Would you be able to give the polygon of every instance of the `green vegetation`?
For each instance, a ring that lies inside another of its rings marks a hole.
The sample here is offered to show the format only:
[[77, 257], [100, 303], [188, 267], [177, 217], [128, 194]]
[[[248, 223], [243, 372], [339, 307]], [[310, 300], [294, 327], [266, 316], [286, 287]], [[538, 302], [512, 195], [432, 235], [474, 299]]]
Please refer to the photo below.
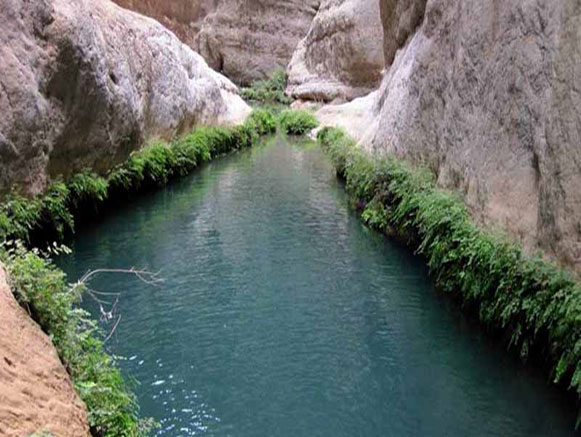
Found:
[[387, 234], [399, 236], [412, 245], [425, 257], [439, 289], [458, 298], [464, 305], [476, 311], [484, 325], [508, 335], [511, 347], [518, 351], [523, 360], [532, 355], [544, 359], [551, 369], [555, 383], [564, 384], [581, 396], [581, 288], [564, 270], [538, 257], [527, 257], [518, 246], [475, 225], [461, 199], [436, 187], [434, 179], [429, 172], [412, 168], [404, 162], [392, 158], [372, 159], [358, 148], [342, 130], [326, 128], [319, 132], [318, 139], [323, 148], [330, 154], [340, 176], [345, 179], [347, 189], [361, 212], [362, 219], [369, 225]]
[[77, 307], [86, 286], [82, 283], [71, 285], [67, 283], [65, 274], [54, 266], [49, 255], [66, 251], [65, 247], [49, 246], [46, 254], [36, 249], [28, 250], [25, 245], [30, 245], [36, 234], [42, 235], [44, 242], [53, 236], [60, 240], [66, 235], [74, 232], [75, 218], [87, 208], [96, 208], [119, 196], [128, 196], [145, 189], [162, 186], [172, 179], [186, 175], [203, 163], [227, 153], [249, 147], [262, 135], [276, 131], [276, 120], [272, 114], [262, 110], [252, 113], [244, 125], [231, 128], [200, 128], [170, 143], [154, 142], [142, 150], [133, 153], [124, 163], [113, 168], [105, 178], [85, 170], [66, 181], [54, 181], [44, 195], [31, 199], [16, 193], [9, 194], [0, 207], [0, 261], [7, 269], [12, 290], [16, 298], [51, 338], [74, 383], [75, 388], [88, 408], [91, 430], [94, 436], [128, 437], [147, 435], [156, 424], [150, 420], [139, 420], [137, 402], [117, 369], [115, 358], [108, 355], [104, 349], [103, 333], [87, 313]]
[[105, 178], [90, 171], [83, 171], [67, 181], [54, 181], [44, 195], [31, 200], [17, 193], [10, 193], [0, 205], [0, 241], [11, 240], [22, 240], [30, 244], [33, 233], [41, 234], [46, 239], [53, 238], [59, 241], [74, 232], [75, 218], [79, 212], [91, 208], [98, 208], [113, 197], [128, 196], [143, 190], [162, 186], [172, 179], [185, 176], [202, 164], [230, 152], [250, 147], [258, 136], [276, 132], [276, 120], [272, 114], [264, 110], [255, 110], [244, 124], [233, 128], [213, 127], [201, 127], [169, 144], [159, 141], [150, 143], [146, 148], [135, 152], [123, 163], [113, 168]]
[[318, 123], [314, 115], [309, 112], [297, 110], [285, 110], [279, 114], [278, 118], [280, 126], [283, 132], [290, 135], [302, 135], [317, 127]]
[[[120, 436], [138, 436], [145, 435], [152, 425], [151, 421], [140, 422], [137, 414], [138, 410], [135, 398], [124, 382], [113, 358], [104, 351], [97, 324], [91, 319], [89, 314], [77, 307], [84, 288], [84, 284], [67, 285], [65, 274], [56, 268], [47, 255], [35, 250], [28, 251], [21, 242], [12, 244], [4, 243], [0, 252], [0, 260], [6, 268], [9, 274], [11, 288], [20, 304], [27, 308], [43, 330], [49, 335], [63, 363], [70, 374], [76, 390], [87, 406], [89, 414], [89, 424], [94, 435]], [[53, 247], [52, 253], [63, 249]]]
[[285, 94], [285, 90], [287, 83], [287, 76], [285, 70], [281, 69], [275, 71], [269, 79], [261, 80], [254, 82], [251, 87], [241, 88], [240, 93], [244, 99], [252, 102], [269, 103], [277, 103], [285, 105], [292, 103], [292, 99]]

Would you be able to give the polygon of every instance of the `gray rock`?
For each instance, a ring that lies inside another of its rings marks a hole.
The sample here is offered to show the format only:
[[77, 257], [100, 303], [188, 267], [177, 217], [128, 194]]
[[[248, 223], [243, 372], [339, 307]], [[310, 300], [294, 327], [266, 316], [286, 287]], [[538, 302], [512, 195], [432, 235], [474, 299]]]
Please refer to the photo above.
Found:
[[129, 153], [152, 137], [169, 138], [200, 124], [226, 124], [240, 122], [250, 110], [238, 95], [236, 87], [228, 80], [210, 69], [201, 57], [179, 41], [175, 35], [153, 20], [120, 8], [108, 0], [37, 0], [29, 3], [18, 0], [3, 0], [0, 12], [0, 95], [0, 107], [4, 108], [0, 123], [0, 191], [5, 191], [16, 183], [32, 194], [41, 192], [49, 179], [86, 167], [104, 171], [127, 157]]
[[360, 0], [324, 0], [306, 36], [299, 44], [288, 67], [289, 84], [287, 93], [298, 99], [329, 102], [337, 99], [350, 100], [368, 93], [379, 86], [384, 65], [383, 42], [383, 33], [378, 1]]
[[210, 66], [240, 84], [247, 85], [255, 80], [265, 78], [277, 69], [286, 68], [298, 43], [306, 34], [319, 6], [320, 0], [222, 0], [216, 12], [205, 18], [199, 35], [196, 49], [207, 61]]
[[[435, 172], [442, 186], [460, 191], [464, 196], [475, 218], [487, 225], [505, 229], [531, 252], [540, 249], [567, 264], [581, 269], [581, 93], [581, 9], [577, 0], [512, 0], [483, 2], [479, 0], [428, 0], [423, 17], [418, 15], [423, 9], [422, 2], [384, 1], [382, 7], [385, 35], [394, 35], [385, 41], [386, 57], [400, 47], [378, 93], [373, 112], [374, 121], [364, 138], [365, 145], [375, 152], [396, 154], [427, 166]], [[385, 4], [396, 5], [390, 12]], [[401, 3], [403, 14], [396, 13]]]
[[201, 27], [204, 18], [217, 9], [220, 0], [112, 0], [116, 3], [123, 7], [153, 18], [160, 22], [178, 36], [180, 40], [192, 48], [196, 47], [196, 39]]

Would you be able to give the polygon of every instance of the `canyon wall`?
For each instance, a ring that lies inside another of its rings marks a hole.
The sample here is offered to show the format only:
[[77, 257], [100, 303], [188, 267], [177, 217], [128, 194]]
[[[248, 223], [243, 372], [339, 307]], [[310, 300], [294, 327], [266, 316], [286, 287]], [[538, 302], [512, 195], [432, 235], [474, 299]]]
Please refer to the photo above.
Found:
[[180, 39], [183, 42], [192, 48], [196, 47], [196, 39], [201, 27], [204, 18], [216, 10], [220, 0], [112, 0], [116, 3], [123, 7], [153, 18], [175, 33]]
[[549, 2], [530, 0], [495, 0], [487, 2], [476, 0], [382, 0], [381, 5], [385, 39], [385, 58], [393, 60], [378, 91], [369, 97], [349, 104], [324, 108], [320, 115], [328, 123], [353, 119], [352, 114], [358, 114], [365, 129], [350, 128], [358, 136], [363, 146], [376, 153], [405, 157], [434, 171], [441, 186], [459, 191], [463, 195], [475, 218], [486, 225], [507, 231], [531, 252], [542, 251], [579, 270], [581, 265], [581, 93], [581, 4], [575, 0], [556, 0]]
[[246, 85], [257, 79], [265, 78], [277, 69], [286, 68], [298, 43], [306, 34], [319, 6], [320, 0], [222, 0], [216, 12], [210, 15], [204, 20], [196, 48], [212, 68], [223, 73], [238, 83]]
[[73, 387], [68, 374], [63, 366], [51, 341], [15, 300], [6, 281], [4, 269], [0, 266], [0, 351], [0, 388], [0, 435], [7, 437], [21, 437], [48, 431], [56, 437], [85, 437], [90, 435], [85, 407]]
[[289, 85], [287, 91], [293, 98], [328, 102], [336, 99], [349, 100], [367, 94], [378, 87], [381, 81], [382, 73], [385, 64], [383, 49], [383, 32], [378, 0], [324, 0], [306, 36], [299, 44], [288, 67]]
[[237, 88], [227, 79], [210, 69], [202, 58], [156, 21], [118, 7], [108, 0], [40, 0], [32, 2], [17, 0], [3, 0], [0, 19], [0, 106], [5, 109], [0, 120], [0, 193], [17, 184], [32, 193], [42, 192], [49, 179], [88, 167], [103, 171], [126, 158], [131, 151], [141, 146], [149, 137], [169, 138], [200, 124], [227, 124], [241, 122], [250, 110], [238, 95]]
[[276, 70], [286, 68], [299, 42], [307, 33], [320, 4], [320, 0], [113, 0], [122, 6], [154, 18], [176, 33], [181, 40], [203, 56], [211, 68], [224, 74], [239, 84], [248, 85], [255, 80], [267, 78]]

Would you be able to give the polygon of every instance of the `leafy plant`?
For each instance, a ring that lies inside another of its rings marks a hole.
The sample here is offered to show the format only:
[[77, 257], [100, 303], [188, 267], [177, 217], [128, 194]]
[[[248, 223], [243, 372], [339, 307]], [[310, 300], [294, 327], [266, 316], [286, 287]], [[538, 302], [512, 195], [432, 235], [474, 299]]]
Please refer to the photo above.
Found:
[[318, 134], [318, 141], [331, 157], [339, 176], [346, 180], [346, 188], [361, 212], [362, 219], [370, 226], [390, 235], [395, 234], [404, 239], [426, 258], [431, 272], [440, 290], [458, 297], [465, 305], [476, 310], [482, 322], [490, 327], [508, 334], [510, 345], [525, 360], [535, 351], [550, 365], [555, 383], [563, 382], [581, 397], [581, 288], [566, 271], [538, 257], [527, 257], [520, 247], [475, 225], [471, 220], [467, 209], [462, 200], [455, 195], [437, 188], [431, 174], [425, 170], [413, 168], [402, 160], [372, 158], [359, 149], [343, 131], [332, 128], [323, 128]]
[[[134, 396], [125, 384], [113, 358], [104, 351], [99, 328], [88, 313], [78, 307], [83, 290], [83, 284], [68, 285], [64, 272], [56, 268], [48, 256], [37, 250], [27, 250], [21, 242], [3, 243], [0, 249], [0, 260], [7, 269], [10, 285], [17, 300], [28, 309], [40, 326], [50, 337], [63, 363], [71, 375], [75, 388], [86, 405], [89, 413], [89, 423], [94, 434], [108, 436], [141, 436], [137, 405]], [[66, 250], [61, 247], [54, 250]]]
[[302, 135], [315, 128], [318, 126], [318, 122], [311, 112], [296, 110], [285, 110], [280, 113], [278, 118], [281, 128], [286, 134], [293, 135]]
[[265, 103], [278, 103], [286, 105], [292, 104], [292, 99], [285, 94], [285, 90], [287, 83], [287, 76], [284, 69], [279, 69], [274, 72], [270, 78], [254, 82], [250, 87], [242, 88], [240, 89], [240, 93], [243, 98], [250, 101]]

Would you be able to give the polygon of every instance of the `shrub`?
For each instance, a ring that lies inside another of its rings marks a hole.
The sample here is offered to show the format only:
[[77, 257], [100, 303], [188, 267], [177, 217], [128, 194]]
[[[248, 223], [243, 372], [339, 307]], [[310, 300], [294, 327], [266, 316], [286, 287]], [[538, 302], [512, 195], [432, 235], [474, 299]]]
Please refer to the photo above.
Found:
[[264, 111], [251, 115], [244, 125], [231, 128], [202, 127], [169, 144], [157, 141], [150, 144], [142, 150], [132, 153], [126, 162], [113, 168], [105, 179], [88, 170], [83, 171], [66, 181], [54, 181], [44, 195], [37, 198], [27, 198], [16, 193], [9, 194], [0, 205], [0, 262], [4, 263], [9, 273], [11, 287], [20, 304], [28, 308], [31, 314], [45, 332], [50, 335], [62, 361], [71, 375], [75, 388], [87, 406], [91, 428], [94, 435], [131, 437], [146, 435], [155, 424], [150, 420], [138, 420], [136, 399], [124, 382], [114, 359], [104, 351], [101, 333], [96, 323], [78, 306], [84, 286], [67, 284], [65, 274], [54, 266], [49, 257], [36, 249], [26, 250], [23, 243], [6, 243], [12, 238], [30, 243], [31, 232], [40, 231], [46, 237], [51, 231], [60, 240], [68, 232], [74, 232], [74, 215], [90, 204], [97, 205], [110, 199], [112, 192], [130, 194], [146, 188], [164, 185], [172, 178], [186, 175], [199, 165], [223, 154], [251, 146], [259, 134], [272, 132], [274, 116]]
[[240, 93], [243, 98], [250, 101], [265, 103], [278, 103], [286, 105], [292, 104], [292, 99], [285, 94], [285, 90], [287, 83], [287, 77], [286, 73], [282, 68], [274, 72], [270, 78], [254, 82], [250, 87], [242, 88], [240, 89]]
[[525, 360], [534, 350], [543, 356], [551, 367], [555, 383], [563, 382], [581, 397], [581, 287], [562, 269], [537, 257], [527, 257], [518, 246], [477, 226], [471, 221], [467, 208], [458, 196], [436, 188], [433, 177], [426, 171], [418, 170], [397, 159], [373, 159], [360, 150], [343, 131], [324, 127], [318, 134], [318, 141], [330, 155], [340, 176], [345, 177], [347, 190], [360, 208], [362, 218], [368, 225], [388, 234], [395, 234], [403, 238], [425, 256], [438, 288], [457, 297], [467, 306], [476, 309], [480, 319], [485, 325], [508, 334], [510, 345]]
[[272, 112], [262, 109], [257, 109], [252, 112], [247, 121], [247, 124], [253, 128], [259, 135], [264, 135], [274, 133], [276, 130], [276, 119]]
[[75, 388], [86, 405], [89, 413], [89, 421], [93, 434], [108, 436], [142, 436], [135, 398], [125, 384], [113, 358], [104, 351], [99, 329], [88, 313], [77, 307], [83, 291], [83, 285], [67, 285], [65, 274], [54, 266], [48, 257], [36, 250], [29, 251], [20, 243], [10, 244], [4, 243], [0, 250], [0, 261], [6, 266], [11, 287], [17, 300], [29, 310], [41, 327], [50, 337], [63, 363], [71, 375]]
[[318, 123], [314, 115], [306, 111], [286, 110], [280, 113], [278, 118], [281, 128], [286, 134], [293, 135], [302, 135], [317, 127]]

